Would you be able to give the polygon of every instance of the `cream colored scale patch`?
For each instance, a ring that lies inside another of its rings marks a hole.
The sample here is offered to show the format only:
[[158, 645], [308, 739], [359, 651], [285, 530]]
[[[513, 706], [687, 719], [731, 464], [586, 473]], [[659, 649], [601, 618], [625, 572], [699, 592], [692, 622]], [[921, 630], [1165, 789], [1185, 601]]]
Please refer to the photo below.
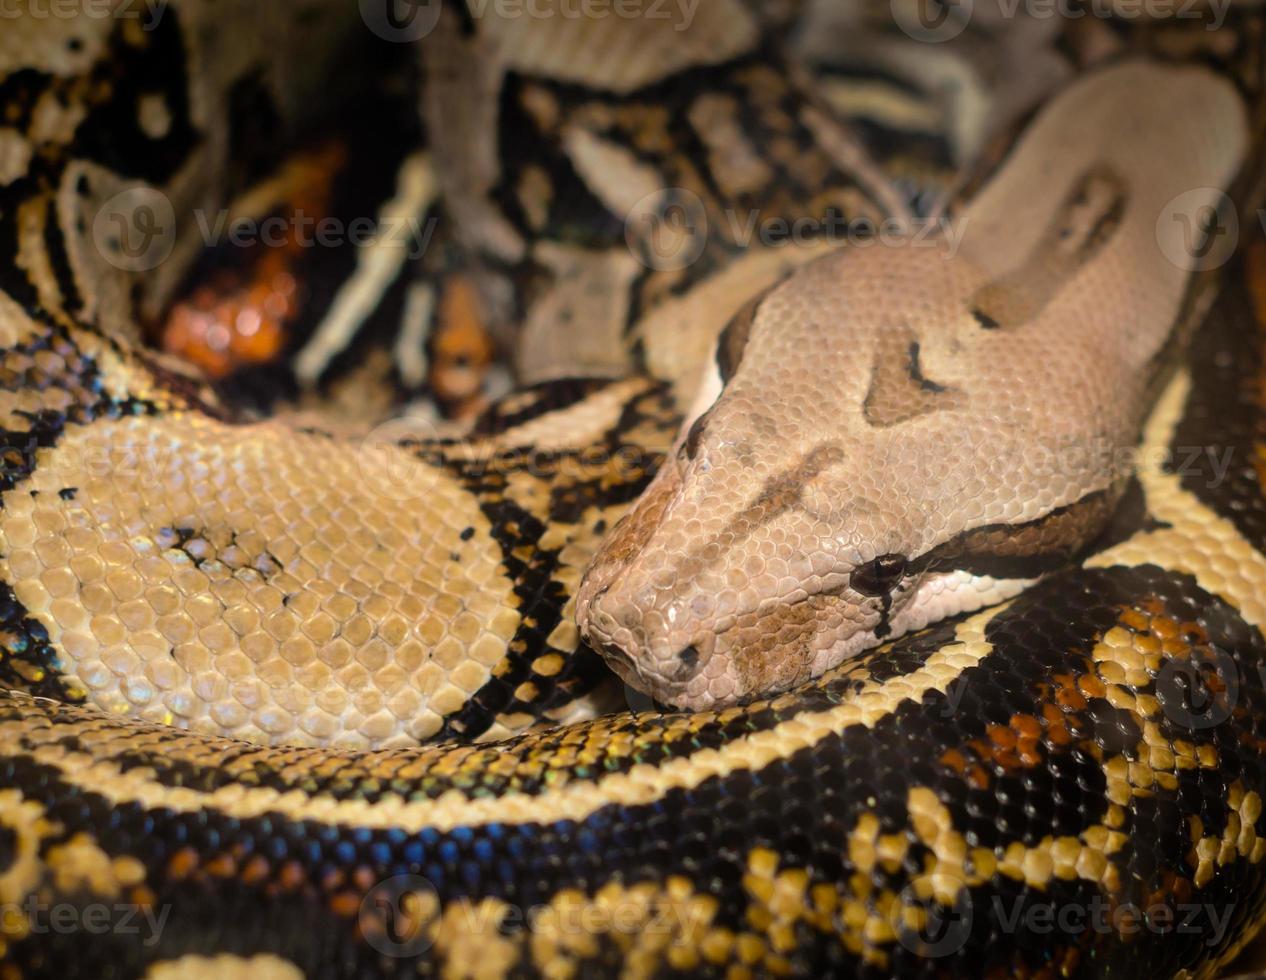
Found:
[[145, 974], [146, 980], [234, 980], [302, 980], [303, 972], [290, 961], [271, 954], [259, 954], [249, 957], [224, 953], [213, 956], [190, 954], [175, 959], [160, 961], [149, 968]]
[[[22, 720], [0, 721], [0, 742], [22, 740], [30, 745], [30, 758], [61, 773], [83, 792], [98, 794], [115, 806], [132, 803], [184, 813], [211, 809], [241, 820], [269, 813], [336, 824], [416, 833], [428, 827], [440, 832], [492, 823], [579, 821], [610, 805], [637, 806], [653, 803], [675, 789], [691, 790], [709, 779], [739, 771], [756, 772], [833, 737], [850, 726], [873, 727], [906, 702], [917, 703], [930, 693], [946, 694], [963, 673], [986, 658], [994, 649], [984, 635], [990, 620], [1008, 607], [1003, 605], [980, 612], [956, 627], [954, 640], [934, 653], [917, 670], [879, 682], [867, 681], [850, 699], [827, 710], [800, 714], [769, 729], [757, 731], [715, 749], [706, 749], [656, 765], [642, 762], [628, 771], [606, 774], [594, 781], [561, 782], [534, 795], [468, 796], [454, 787], [435, 799], [403, 800], [392, 795], [372, 802], [232, 783], [207, 793], [190, 787], [165, 787], [144, 768], [124, 769], [111, 757], [138, 737], [129, 727], [80, 733], [81, 750], [67, 747], [58, 728], [33, 730]], [[417, 759], [420, 773], [440, 756], [456, 758], [476, 750], [465, 746], [451, 749], [431, 749]], [[529, 746], [521, 741], [489, 750], [511, 756]], [[166, 742], [168, 752], [183, 751]]]
[[457, 709], [486, 682], [520, 621], [511, 587], [476, 501], [446, 474], [416, 462], [390, 444], [342, 444], [270, 423], [234, 428], [191, 413], [98, 423], [68, 431], [55, 448], [41, 451], [33, 477], [4, 495], [0, 526], [0, 574], [64, 655], [68, 680], [85, 688], [91, 701], [110, 711], [199, 731], [264, 741], [353, 747], [410, 744], [437, 731], [442, 716]]
[[1261, 629], [1266, 625], [1266, 600], [1258, 583], [1266, 580], [1266, 559], [1239, 533], [1232, 522], [1212, 511], [1182, 487], [1180, 477], [1165, 470], [1174, 431], [1181, 419], [1191, 384], [1190, 375], [1184, 371], [1172, 380], [1149, 419], [1136, 473], [1145, 493], [1149, 513], [1171, 527], [1138, 534], [1127, 541], [1093, 557], [1086, 564], [1091, 567], [1129, 566], [1159, 563], [1169, 570], [1192, 575], [1202, 588], [1232, 604], [1247, 622]]

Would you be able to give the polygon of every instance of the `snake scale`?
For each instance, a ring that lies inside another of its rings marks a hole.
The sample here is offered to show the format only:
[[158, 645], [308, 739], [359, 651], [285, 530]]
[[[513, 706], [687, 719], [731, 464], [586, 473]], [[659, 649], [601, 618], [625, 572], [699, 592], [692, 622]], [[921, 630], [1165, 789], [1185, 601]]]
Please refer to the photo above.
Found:
[[[0, 980], [31, 976], [1215, 976], [1255, 934], [1266, 907], [1266, 229], [1257, 221], [1266, 130], [1266, 30], [1253, 3], [1184, 16], [1005, 17], [984, 4], [946, 45], [908, 37], [914, 5], [745, 4], [503, 5], [382, 5], [326, 0], [79, 4], [73, 11], [27, 0], [0, 9]], [[420, 100], [425, 141], [407, 149], [376, 213], [381, 224], [435, 218], [442, 241], [411, 264], [389, 248], [364, 248], [267, 401], [207, 380], [144, 342], [142, 326], [170, 305], [206, 242], [198, 223], [278, 168], [285, 147], [337, 100], [368, 117], [387, 73]], [[339, 384], [376, 394], [417, 378], [417, 335], [402, 327], [387, 374], [358, 359], [359, 330], [386, 294], [418, 322], [476, 304], [525, 383], [465, 423], [346, 405]], [[810, 527], [862, 526], [847, 572], [794, 566]], [[1059, 454], [1023, 469], [1035, 431], [1114, 457]], [[619, 673], [661, 700], [632, 711], [583, 629]], [[835, 251], [823, 216], [869, 230]], [[818, 230], [788, 244], [765, 233], [808, 216]], [[890, 219], [901, 248], [866, 250]], [[460, 304], [444, 285], [452, 275], [475, 287]], [[944, 254], [960, 226], [966, 267]], [[804, 447], [827, 434], [837, 455]]]

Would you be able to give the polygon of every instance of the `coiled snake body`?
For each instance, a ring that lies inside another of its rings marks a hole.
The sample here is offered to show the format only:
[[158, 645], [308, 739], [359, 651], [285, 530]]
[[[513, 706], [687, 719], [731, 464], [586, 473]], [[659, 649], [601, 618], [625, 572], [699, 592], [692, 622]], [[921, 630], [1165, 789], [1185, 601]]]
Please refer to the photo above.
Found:
[[[817, 58], [831, 31], [795, 31], [801, 13], [710, 3], [684, 31], [654, 19], [508, 18], [443, 8], [420, 46], [428, 151], [408, 157], [380, 216], [440, 216], [493, 324], [515, 324], [523, 387], [464, 427], [310, 414], [291, 404], [264, 418], [143, 344], [137, 323], [166, 306], [201, 245], [190, 217], [233, 197], [268, 144], [258, 117], [296, 126], [335, 67], [365, 63], [357, 44], [405, 29], [343, 2], [257, 6], [184, 0], [143, 25], [119, 3], [108, 18], [12, 18], [0, 36], [0, 882], [0, 975], [376, 975], [1212, 975], [1254, 935], [1265, 902], [1266, 516], [1262, 463], [1266, 243], [1250, 218], [1260, 199], [1264, 38], [1259, 12], [1233, 7], [1219, 32], [1168, 20], [1012, 26], [1032, 91], [1001, 78], [923, 131], [928, 106], [877, 69], [859, 89]], [[740, 241], [736, 212], [761, 225], [802, 216], [966, 222], [963, 274], [910, 246], [852, 261], [820, 234], [786, 248]], [[404, 261], [371, 248], [295, 360], [299, 380], [329, 382], [333, 354]], [[828, 523], [859, 499], [878, 501], [841, 578], [784, 560], [789, 513]], [[609, 673], [577, 633], [575, 593], [605, 538], [580, 598], [580, 621], [621, 672], [667, 700], [705, 709], [611, 712]], [[851, 465], [836, 484], [788, 421], [840, 432]], [[430, 309], [447, 270], [433, 256], [416, 268], [409, 309]], [[735, 514], [707, 482], [707, 472], [761, 476]], [[901, 39], [861, 14], [843, 33], [877, 55]], [[1074, 452], [1018, 466], [1038, 433]], [[826, 310], [846, 348], [807, 327], [801, 309]], [[1242, 235], [1214, 257], [1217, 233], [1238, 205]], [[688, 262], [655, 251], [665, 230], [687, 244]], [[1039, 86], [1039, 46], [1064, 66]], [[949, 295], [971, 334], [943, 328]], [[796, 584], [770, 593], [762, 583], [776, 566]], [[724, 609], [726, 583], [758, 592]], [[733, 380], [706, 422], [678, 435]]]

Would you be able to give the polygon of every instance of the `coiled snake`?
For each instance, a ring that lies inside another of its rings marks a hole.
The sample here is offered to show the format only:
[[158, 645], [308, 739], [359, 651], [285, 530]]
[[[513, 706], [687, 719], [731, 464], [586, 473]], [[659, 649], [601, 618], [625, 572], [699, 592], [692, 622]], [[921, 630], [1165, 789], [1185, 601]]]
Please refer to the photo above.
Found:
[[[248, 975], [1214, 975], [1257, 931], [1266, 901], [1266, 503], [1262, 459], [1266, 244], [1259, 225], [1266, 49], [1260, 10], [1231, 6], [1215, 32], [1199, 18], [976, 19], [963, 35], [1026, 66], [960, 73], [953, 104], [935, 102], [951, 63], [897, 30], [910, 11], [754, 9], [734, 0], [693, 8], [646, 2], [578, 16], [553, 3], [519, 16], [478, 4], [418, 7], [412, 22], [334, 0], [271, 5], [187, 1], [152, 8], [116, 1], [66, 16], [30, 2], [0, 23], [0, 908], [0, 977]], [[387, 248], [369, 247], [292, 363], [309, 401], [278, 399], [264, 415], [144, 344], [138, 324], [167, 307], [203, 244], [205, 218], [277, 162], [268, 154], [339, 90], [359, 112], [391, 51], [407, 79], [417, 38], [427, 149], [407, 154], [379, 220], [436, 217], [448, 239], [413, 266]], [[335, 360], [390, 283], [414, 276], [404, 308], [423, 323], [456, 266], [530, 382], [464, 425], [309, 410], [346, 364]], [[608, 713], [617, 689], [576, 622], [618, 671], [664, 703]], [[825, 215], [851, 228], [897, 222], [896, 242], [832, 241]], [[808, 217], [811, 230], [786, 247], [768, 229]]]

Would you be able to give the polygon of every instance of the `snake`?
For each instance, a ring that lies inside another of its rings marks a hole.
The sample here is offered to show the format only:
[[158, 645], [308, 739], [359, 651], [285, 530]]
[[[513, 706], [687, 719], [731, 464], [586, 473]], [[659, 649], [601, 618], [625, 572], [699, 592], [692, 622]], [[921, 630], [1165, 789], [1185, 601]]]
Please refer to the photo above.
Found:
[[[1154, 17], [1094, 9], [1058, 18], [859, 4], [418, 4], [111, 1], [67, 9], [30, 0], [0, 10], [0, 979], [67, 977], [1219, 976], [1266, 922], [1266, 225], [1266, 25], [1253, 3]], [[339, 104], [362, 124], [347, 156], [375, 160], [376, 140], [401, 150], [370, 212], [379, 231], [330, 282], [276, 374], [216, 379], [155, 346], [147, 328], [177, 301], [217, 214], [249, 221], [275, 205], [286, 153]], [[461, 420], [427, 410], [423, 337], [443, 317], [480, 321], [515, 365], [516, 386]]]

